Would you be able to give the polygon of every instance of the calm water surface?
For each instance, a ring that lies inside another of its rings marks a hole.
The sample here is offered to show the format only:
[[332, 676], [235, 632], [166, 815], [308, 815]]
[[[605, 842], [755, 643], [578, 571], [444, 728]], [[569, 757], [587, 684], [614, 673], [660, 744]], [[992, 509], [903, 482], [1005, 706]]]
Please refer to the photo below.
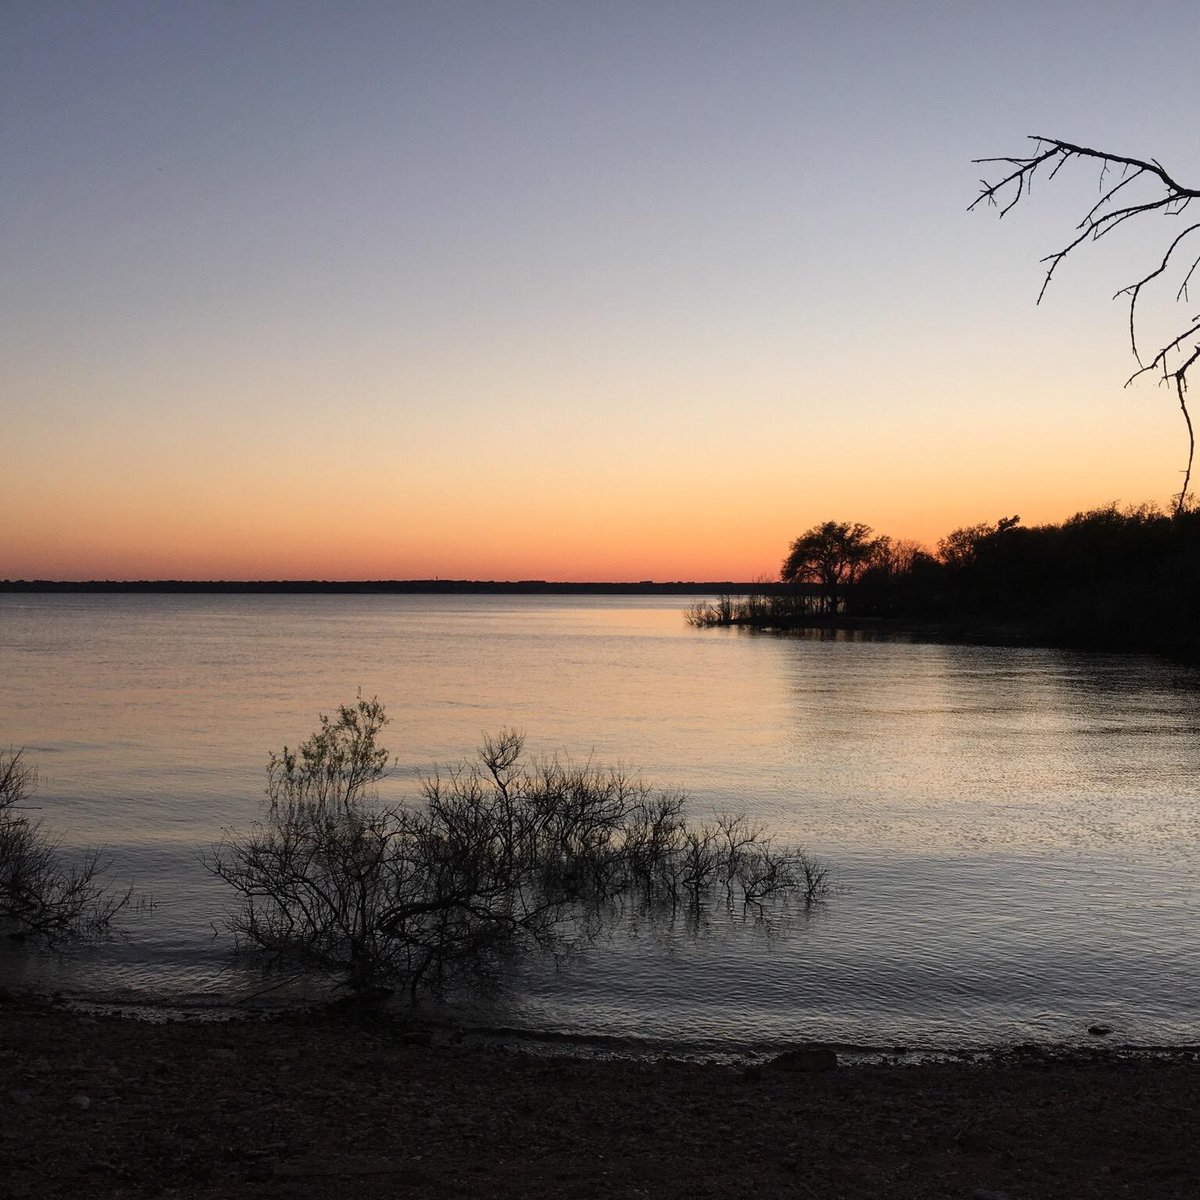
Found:
[[840, 887], [829, 903], [810, 914], [756, 925], [713, 915], [704, 929], [637, 922], [564, 964], [525, 961], [490, 996], [460, 1002], [469, 1018], [509, 1027], [668, 1040], [710, 1049], [816, 1038], [865, 1043], [966, 1046], [999, 1041], [1086, 1038], [1086, 1025], [1102, 1020], [1123, 1040], [1155, 1045], [1200, 1042], [1200, 685], [1197, 671], [1144, 658], [878, 641], [824, 641], [688, 629], [680, 615], [687, 599], [634, 597], [0, 596], [0, 745], [26, 746], [42, 777], [36, 803], [69, 847], [105, 845], [120, 877], [153, 894], [155, 904], [112, 943], [56, 957], [11, 944], [0, 950], [0, 975], [8, 984], [130, 999], [237, 999], [263, 986], [260, 976], [231, 966], [220, 918], [227, 897], [196, 860], [223, 828], [245, 827], [260, 811], [268, 752], [307, 737], [321, 712], [362, 693], [384, 699], [392, 719], [386, 742], [398, 760], [388, 795], [411, 795], [422, 771], [469, 755], [483, 733], [516, 725], [534, 750], [624, 762], [659, 784], [688, 790], [693, 815], [742, 808], [831, 863]]

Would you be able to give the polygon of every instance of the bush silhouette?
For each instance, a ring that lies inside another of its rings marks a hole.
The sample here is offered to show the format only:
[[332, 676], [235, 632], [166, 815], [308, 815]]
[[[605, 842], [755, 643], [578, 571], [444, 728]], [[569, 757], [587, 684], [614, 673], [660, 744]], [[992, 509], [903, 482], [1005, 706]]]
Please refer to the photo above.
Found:
[[265, 816], [246, 836], [231, 834], [205, 856], [206, 867], [239, 894], [227, 924], [242, 944], [331, 974], [358, 994], [405, 983], [413, 992], [424, 981], [495, 951], [552, 944], [568, 929], [575, 934], [592, 926], [608, 904], [633, 896], [651, 903], [696, 906], [719, 897], [757, 909], [772, 897], [793, 896], [812, 904], [829, 890], [825, 868], [796, 849], [776, 847], [764, 832], [739, 815], [696, 826], [685, 819], [683, 795], [652, 789], [621, 769], [554, 759], [525, 762], [523, 735], [509, 729], [484, 740], [475, 760], [423, 779], [422, 802], [414, 806], [380, 804], [377, 786], [388, 770], [388, 755], [377, 743], [387, 719], [381, 703], [361, 699], [329, 716], [299, 749], [270, 758]]
[[97, 851], [88, 851], [77, 864], [67, 863], [60, 849], [60, 840], [47, 833], [40, 822], [27, 816], [27, 801], [36, 789], [37, 771], [25, 761], [23, 750], [0, 752], [0, 916], [19, 930], [36, 933], [53, 942], [66, 938], [103, 934], [132, 898], [132, 890], [114, 890], [104, 878], [106, 865]]

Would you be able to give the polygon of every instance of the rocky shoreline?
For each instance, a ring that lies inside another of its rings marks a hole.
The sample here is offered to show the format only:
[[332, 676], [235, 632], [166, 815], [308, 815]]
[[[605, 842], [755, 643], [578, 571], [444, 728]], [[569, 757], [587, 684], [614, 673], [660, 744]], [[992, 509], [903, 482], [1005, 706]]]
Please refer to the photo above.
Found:
[[359, 1197], [868, 1197], [1059, 1198], [1200, 1196], [1200, 1054], [1193, 1047], [1148, 1054], [1106, 1048], [1058, 1050], [1022, 1046], [971, 1061], [877, 1062], [851, 1066], [830, 1048], [802, 1047], [780, 1061], [745, 1064], [569, 1056], [546, 1046], [535, 1055], [492, 1041], [356, 1012], [294, 1014], [265, 1021], [160, 1023], [90, 1016], [11, 997], [0, 1003], [0, 1200], [90, 1196], [340, 1197], [350, 1188]]

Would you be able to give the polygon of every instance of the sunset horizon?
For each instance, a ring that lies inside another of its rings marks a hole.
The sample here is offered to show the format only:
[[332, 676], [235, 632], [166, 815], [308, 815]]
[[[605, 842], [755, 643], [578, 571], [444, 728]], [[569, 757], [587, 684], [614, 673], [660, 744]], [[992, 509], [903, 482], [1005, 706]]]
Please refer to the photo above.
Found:
[[[1184, 431], [1171, 390], [1136, 381], [1123, 304], [1109, 300], [1161, 246], [1153, 223], [1070, 260], [1038, 306], [1044, 256], [1067, 241], [1096, 173], [1075, 165], [1003, 220], [976, 210], [981, 156], [1024, 152], [1026, 135], [1049, 130], [1186, 169], [1198, 154], [1193, 124], [1175, 103], [1154, 23], [1130, 17], [1119, 40], [1062, 10], [989, 11], [929, 4], [873, 12], [802, 5], [549, 7], [353, 7], [353, 17], [309, 0], [286, 6], [13, 4], [0, 16], [6, 209], [2, 388], [8, 461], [0, 483], [0, 578], [751, 578], [775, 574], [792, 538], [819, 521], [848, 520], [931, 547], [953, 528], [1018, 513], [1030, 525], [1109, 503], [1169, 505], [1184, 463]], [[1155, 63], [1116, 96], [1102, 64]], [[1174, 315], [1142, 298], [1148, 338]]]
[[[247, 551], [234, 556], [220, 549], [203, 558], [149, 553], [143, 544], [123, 555], [109, 552], [93, 560], [85, 554], [73, 559], [32, 552], [28, 558], [15, 557], [7, 561], [0, 581], [97, 582], [179, 581], [184, 582], [366, 582], [379, 581], [538, 582], [576, 584], [778, 581], [779, 569], [792, 539], [824, 520], [860, 520], [858, 512], [812, 510], [811, 518], [788, 525], [773, 521], [773, 538], [748, 529], [746, 538], [730, 537], [742, 547], [734, 551], [685, 545], [668, 555], [650, 547], [640, 554], [624, 549], [606, 553], [602, 539], [593, 557], [578, 551], [567, 568], [556, 565], [553, 554], [532, 550], [524, 556], [496, 557], [464, 555], [461, 561], [434, 553], [404, 562], [381, 551], [357, 557], [341, 546], [321, 554]], [[1169, 505], [1157, 500], [1126, 501], [1098, 494], [1094, 501], [1041, 514], [1018, 501], [958, 517], [924, 537], [864, 521], [875, 535], [913, 543], [934, 554], [939, 540], [955, 530], [1018, 515], [1025, 527], [1057, 523], [1077, 514], [1113, 505], [1120, 510], [1150, 505], [1166, 512]], [[8, 564], [29, 564], [23, 572]]]

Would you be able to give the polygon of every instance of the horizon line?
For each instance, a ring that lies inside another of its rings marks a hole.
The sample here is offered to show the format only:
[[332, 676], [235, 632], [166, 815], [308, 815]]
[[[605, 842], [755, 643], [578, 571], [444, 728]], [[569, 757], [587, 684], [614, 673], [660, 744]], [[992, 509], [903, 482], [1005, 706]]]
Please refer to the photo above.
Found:
[[401, 592], [506, 591], [583, 591], [632, 592], [662, 590], [742, 590], [792, 586], [776, 580], [694, 580], [556, 581], [540, 579], [499, 580], [491, 579], [451, 579], [436, 577], [411, 579], [229, 579], [189, 580], [183, 579], [89, 580], [0, 579], [0, 591], [13, 592], [52, 591], [234, 591], [298, 591], [371, 590]]

